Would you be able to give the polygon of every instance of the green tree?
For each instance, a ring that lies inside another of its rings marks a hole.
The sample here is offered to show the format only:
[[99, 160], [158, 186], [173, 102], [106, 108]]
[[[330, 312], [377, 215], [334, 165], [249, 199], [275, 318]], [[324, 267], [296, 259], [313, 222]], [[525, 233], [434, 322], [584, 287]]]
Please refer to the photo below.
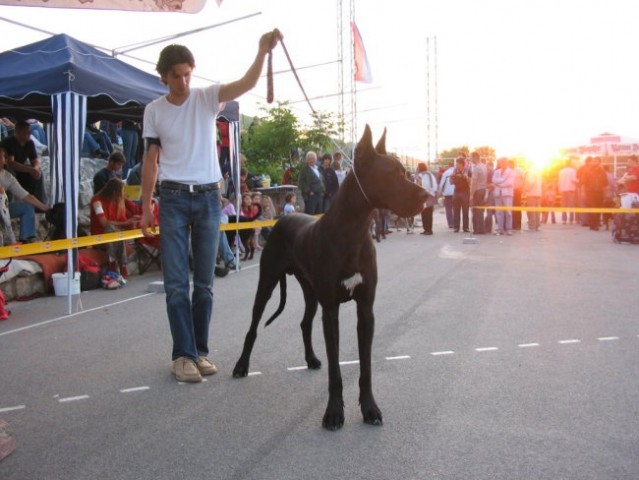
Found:
[[263, 107], [264, 117], [256, 117], [247, 130], [243, 132], [242, 151], [247, 158], [246, 168], [253, 173], [260, 174], [268, 174], [271, 178], [272, 183], [281, 183], [284, 172], [290, 164], [293, 168], [293, 179], [296, 179], [303, 162], [299, 162], [298, 155], [314, 149], [320, 157], [324, 152], [332, 152], [336, 149], [333, 138], [337, 136], [339, 123], [334, 114], [318, 112], [314, 114], [312, 124], [307, 127], [300, 126], [300, 122], [290, 109], [286, 103], [280, 103], [276, 106], [269, 108]]
[[273, 182], [280, 183], [287, 164], [291, 162], [291, 152], [300, 142], [300, 135], [297, 117], [291, 111], [285, 103], [279, 103], [276, 107], [263, 108], [265, 115], [255, 120], [244, 134], [242, 144], [242, 152], [247, 158], [246, 168], [253, 173], [269, 175]]
[[497, 158], [496, 157], [494, 148], [487, 146], [480, 146], [482, 147], [477, 147], [474, 151], [478, 152], [480, 156], [481, 159], [485, 161], [493, 161]]
[[456, 158], [462, 154], [468, 157], [470, 152], [469, 147], [466, 145], [457, 147], [442, 151], [439, 156], [442, 160], [444, 165], [447, 165], [454, 161]]

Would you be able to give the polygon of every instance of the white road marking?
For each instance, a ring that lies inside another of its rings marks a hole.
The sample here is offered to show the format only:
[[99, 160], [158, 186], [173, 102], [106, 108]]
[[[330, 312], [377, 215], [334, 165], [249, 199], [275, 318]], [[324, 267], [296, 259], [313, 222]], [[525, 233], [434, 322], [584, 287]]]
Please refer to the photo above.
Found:
[[80, 395], [82, 396], [67, 397], [58, 399], [58, 402], [62, 403], [69, 402], [84, 400], [89, 399], [89, 395]]
[[21, 410], [26, 408], [26, 405], [16, 405], [18, 406], [0, 408], [0, 413], [7, 412], [15, 411], [17, 410]]
[[340, 365], [344, 365], [359, 364], [359, 360], [352, 360], [350, 361], [345, 361], [339, 362]]
[[400, 355], [402, 356], [385, 357], [385, 359], [390, 361], [395, 360], [401, 360], [408, 359], [412, 358], [408, 355]]
[[600, 341], [610, 341], [619, 340], [619, 337], [613, 336], [609, 336], [611, 337], [598, 337], [597, 340]]
[[142, 391], [148, 390], [151, 388], [148, 386], [141, 386], [139, 387], [135, 387], [123, 389], [120, 389], [120, 392], [123, 393], [128, 393]]
[[250, 372], [249, 371], [248, 376], [255, 376], [260, 375], [263, 373], [261, 372], [258, 371], [254, 372]]
[[475, 351], [480, 352], [484, 352], [495, 351], [499, 350], [498, 347], [483, 347], [479, 348], [476, 348]]
[[445, 351], [431, 352], [431, 355], [435, 356], [448, 355], [454, 354], [455, 352], [451, 350], [447, 350], [449, 351]]
[[288, 371], [305, 370], [309, 368], [306, 366], [297, 366], [293, 367], [288, 367], [287, 369]]
[[27, 326], [18, 328], [1, 333], [0, 332], [0, 337], [14, 333], [16, 333], [52, 323], [93, 312], [131, 301], [143, 298], [152, 295], [157, 295], [154, 291], [153, 293], [148, 293], [116, 302], [96, 307], [88, 310], [84, 310], [67, 315], [55, 318]]
[[572, 344], [581, 343], [581, 340], [577, 339], [569, 339], [565, 340], [561, 340], [557, 342], [560, 344]]
[[519, 344], [518, 347], [523, 348], [537, 347], [541, 344], [534, 342], [533, 343], [529, 343]]

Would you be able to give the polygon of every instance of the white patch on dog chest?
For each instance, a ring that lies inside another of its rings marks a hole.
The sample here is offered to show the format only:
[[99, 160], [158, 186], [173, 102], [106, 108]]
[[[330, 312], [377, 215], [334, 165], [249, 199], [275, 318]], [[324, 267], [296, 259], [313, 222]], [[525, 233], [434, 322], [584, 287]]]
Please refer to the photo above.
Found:
[[359, 273], [355, 273], [352, 277], [345, 279], [341, 282], [345, 289], [348, 290], [350, 295], [352, 295], [354, 290], [359, 284], [363, 283], [363, 278], [361, 274]]

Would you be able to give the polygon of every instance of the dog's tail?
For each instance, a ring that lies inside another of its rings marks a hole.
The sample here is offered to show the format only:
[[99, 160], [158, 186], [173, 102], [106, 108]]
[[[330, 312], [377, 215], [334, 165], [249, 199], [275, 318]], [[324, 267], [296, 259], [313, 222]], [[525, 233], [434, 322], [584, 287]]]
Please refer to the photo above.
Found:
[[267, 326], [281, 314], [285, 307], [287, 294], [286, 287], [287, 287], [286, 278], [286, 273], [282, 273], [279, 283], [280, 283], [280, 302], [277, 309], [270, 318], [266, 321], [265, 327]]

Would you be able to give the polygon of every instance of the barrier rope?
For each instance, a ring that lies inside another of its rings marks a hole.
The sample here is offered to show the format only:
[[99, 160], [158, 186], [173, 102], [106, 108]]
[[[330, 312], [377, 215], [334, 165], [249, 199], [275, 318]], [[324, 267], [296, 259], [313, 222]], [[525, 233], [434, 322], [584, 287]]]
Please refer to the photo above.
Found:
[[[133, 229], [124, 231], [66, 239], [0, 247], [0, 260], [23, 256], [87, 247], [118, 241], [129, 241], [144, 237], [140, 229]], [[513, 207], [491, 206], [470, 206], [474, 208], [489, 210], [561, 213], [563, 212], [586, 213], [636, 214], [639, 214], [639, 208], [586, 208], [578, 207], [574, 208], [558, 207]], [[274, 226], [278, 220], [263, 220], [257, 221], [221, 224], [220, 231], [230, 231], [268, 227]], [[159, 234], [159, 227], [156, 227], [156, 234]]]
[[[133, 229], [124, 231], [79, 237], [26, 244], [5, 246], [0, 248], [0, 259], [5, 259], [23, 256], [39, 254], [92, 246], [118, 241], [129, 241], [144, 237], [140, 229]], [[273, 226], [278, 220], [265, 220], [263, 221], [241, 222], [238, 227], [236, 223], [220, 224], [220, 231], [230, 231], [268, 227]], [[159, 232], [159, 227], [156, 227], [156, 232]]]

